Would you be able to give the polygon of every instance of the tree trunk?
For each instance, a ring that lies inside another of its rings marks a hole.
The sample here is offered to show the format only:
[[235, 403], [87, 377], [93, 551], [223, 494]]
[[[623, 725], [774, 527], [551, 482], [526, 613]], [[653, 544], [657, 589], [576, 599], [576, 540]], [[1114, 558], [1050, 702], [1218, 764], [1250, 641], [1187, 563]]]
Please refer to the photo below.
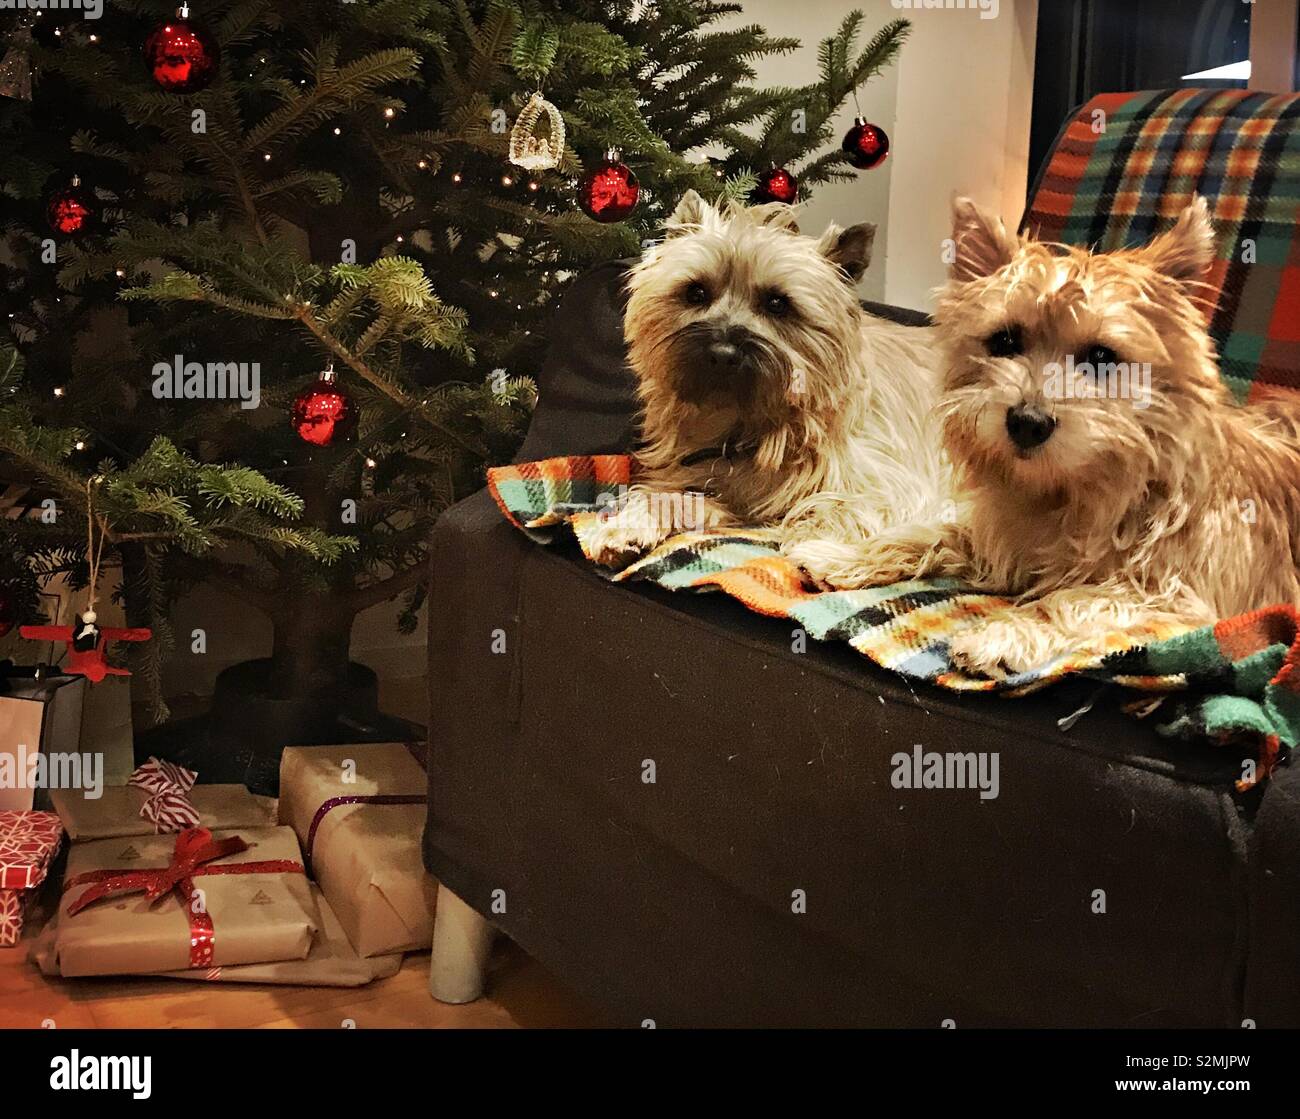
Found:
[[286, 604], [272, 615], [273, 629], [272, 665], [274, 677], [270, 684], [272, 694], [285, 698], [318, 695], [324, 698], [342, 699], [348, 675], [350, 639], [354, 616], [350, 607], [332, 594], [302, 596]]

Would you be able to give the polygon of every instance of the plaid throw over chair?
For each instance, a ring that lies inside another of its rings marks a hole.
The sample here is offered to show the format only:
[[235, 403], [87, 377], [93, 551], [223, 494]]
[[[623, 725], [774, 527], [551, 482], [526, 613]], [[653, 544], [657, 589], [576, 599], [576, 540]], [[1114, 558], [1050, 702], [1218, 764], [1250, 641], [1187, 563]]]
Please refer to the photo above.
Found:
[[1279, 391], [1300, 389], [1300, 133], [1296, 128], [1300, 97], [1233, 90], [1179, 90], [1101, 95], [1088, 102], [1065, 127], [1035, 190], [1021, 229], [1045, 240], [1109, 250], [1140, 245], [1169, 227], [1196, 192], [1209, 198], [1219, 239], [1217, 260], [1207, 278], [1210, 329], [1220, 354], [1223, 378], [1239, 401], [1256, 400]]

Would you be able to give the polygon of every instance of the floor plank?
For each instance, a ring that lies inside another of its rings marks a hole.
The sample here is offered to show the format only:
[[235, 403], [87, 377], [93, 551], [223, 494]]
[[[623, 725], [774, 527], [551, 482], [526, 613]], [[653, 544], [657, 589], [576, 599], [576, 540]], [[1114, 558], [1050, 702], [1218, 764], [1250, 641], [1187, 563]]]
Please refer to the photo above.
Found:
[[313, 988], [123, 977], [71, 979], [44, 976], [27, 959], [27, 940], [14, 948], [0, 949], [0, 1028], [38, 1028], [48, 1022], [59, 1028], [448, 1028], [480, 1029], [597, 1027], [606, 1024], [599, 1013], [518, 948], [501, 937], [491, 962], [487, 996], [473, 1003], [454, 1007], [435, 1002], [427, 991], [428, 952], [408, 955], [397, 974], [361, 988]]

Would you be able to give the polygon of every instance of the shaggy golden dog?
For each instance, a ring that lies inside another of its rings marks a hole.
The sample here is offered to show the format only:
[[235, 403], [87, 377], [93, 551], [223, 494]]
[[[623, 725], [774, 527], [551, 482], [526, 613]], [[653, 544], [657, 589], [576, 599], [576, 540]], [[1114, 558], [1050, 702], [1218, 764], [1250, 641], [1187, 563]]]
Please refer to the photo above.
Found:
[[874, 226], [830, 227], [818, 240], [800, 235], [790, 206], [717, 209], [690, 191], [669, 220], [664, 240], [649, 250], [630, 274], [625, 332], [642, 408], [642, 437], [632, 489], [585, 541], [590, 553], [606, 564], [622, 563], [679, 532], [742, 525], [771, 527], [785, 549], [817, 578], [852, 576], [853, 542], [898, 521], [933, 516], [947, 491], [948, 472], [939, 450], [934, 411], [938, 382], [932, 330], [899, 326], [863, 313], [853, 287], [869, 262]]
[[1143, 248], [1101, 254], [1020, 239], [966, 199], [955, 204], [955, 261], [934, 320], [945, 352], [945, 378], [939, 406], [945, 445], [960, 475], [960, 506], [953, 522], [899, 526], [861, 544], [861, 566], [873, 584], [933, 574], [951, 575], [1022, 600], [1013, 613], [955, 640], [952, 655], [967, 668], [993, 676], [1032, 669], [1068, 651], [1104, 648], [1105, 635], [1120, 633], [1139, 641], [1156, 625], [1196, 626], [1273, 603], [1300, 603], [1300, 411], [1277, 402], [1236, 407], [1222, 383], [1197, 294], [1214, 253], [1214, 234], [1205, 200], [1197, 197], [1170, 230]]

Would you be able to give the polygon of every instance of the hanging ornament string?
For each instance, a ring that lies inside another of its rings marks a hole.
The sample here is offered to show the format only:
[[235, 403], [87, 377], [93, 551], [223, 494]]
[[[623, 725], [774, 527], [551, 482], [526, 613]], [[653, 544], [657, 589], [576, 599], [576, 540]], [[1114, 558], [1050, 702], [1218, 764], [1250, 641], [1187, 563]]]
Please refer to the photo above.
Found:
[[19, 632], [23, 639], [66, 643], [66, 659], [61, 670], [64, 674], [85, 676], [91, 684], [99, 684], [109, 676], [131, 676], [130, 670], [110, 665], [107, 660], [109, 642], [145, 642], [152, 638], [152, 630], [144, 627], [120, 628], [102, 628], [98, 626], [95, 608], [103, 552], [109, 533], [107, 520], [94, 511], [94, 486], [101, 478], [92, 478], [86, 482], [88, 592], [86, 610], [75, 618], [72, 625], [58, 626], [21, 626]]
[[94, 479], [88, 479], [86, 486], [87, 526], [87, 560], [89, 571], [88, 578], [87, 609], [82, 618], [89, 624], [93, 625], [97, 619], [95, 611], [97, 599], [97, 588], [104, 546], [108, 533], [106, 522], [95, 513], [93, 493]]

